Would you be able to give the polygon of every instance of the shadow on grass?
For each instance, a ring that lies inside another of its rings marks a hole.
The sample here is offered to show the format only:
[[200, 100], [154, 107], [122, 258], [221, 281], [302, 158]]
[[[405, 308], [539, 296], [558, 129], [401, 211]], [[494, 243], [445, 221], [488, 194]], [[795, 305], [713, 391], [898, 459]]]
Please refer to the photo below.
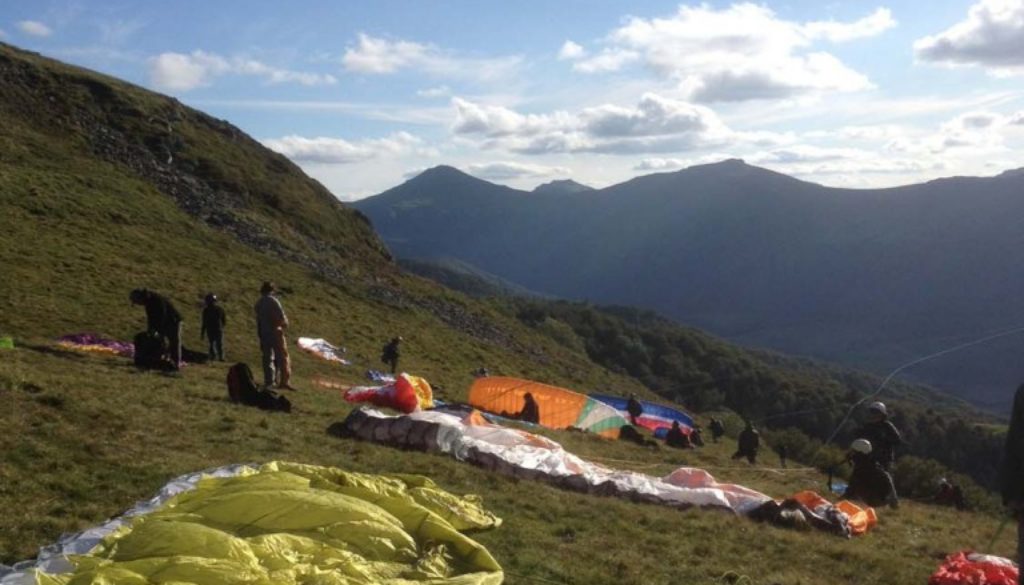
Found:
[[52, 356], [80, 361], [86, 359], [88, 356], [76, 351], [48, 345], [34, 344], [21, 344], [18, 349], [25, 349]]

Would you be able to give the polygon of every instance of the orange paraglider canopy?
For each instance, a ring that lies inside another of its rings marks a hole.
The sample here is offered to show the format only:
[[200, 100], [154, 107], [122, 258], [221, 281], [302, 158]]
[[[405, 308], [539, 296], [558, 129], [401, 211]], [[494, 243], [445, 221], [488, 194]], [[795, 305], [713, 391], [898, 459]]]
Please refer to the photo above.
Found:
[[614, 409], [587, 396], [570, 390], [522, 379], [505, 377], [485, 377], [476, 380], [469, 391], [469, 404], [484, 411], [515, 418], [522, 410], [525, 404], [524, 395], [531, 393], [538, 405], [540, 425], [556, 429], [576, 427], [611, 438], [617, 438], [621, 426], [627, 423]]

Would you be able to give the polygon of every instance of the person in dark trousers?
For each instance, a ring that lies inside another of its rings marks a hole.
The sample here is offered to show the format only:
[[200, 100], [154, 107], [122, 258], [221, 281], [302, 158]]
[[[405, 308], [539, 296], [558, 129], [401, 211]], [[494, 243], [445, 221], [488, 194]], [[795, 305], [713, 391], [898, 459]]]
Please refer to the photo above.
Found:
[[1003, 503], [1018, 521], [1018, 537], [1017, 560], [1019, 565], [1024, 566], [1024, 383], [1016, 391], [1014, 398], [1009, 425], [1006, 437], [1001, 469], [1001, 492]]
[[712, 416], [709, 427], [711, 431], [712, 435], [713, 442], [717, 443], [721, 437], [723, 437], [725, 433], [725, 429], [724, 425], [721, 420], [713, 417]]
[[539, 406], [532, 394], [533, 393], [527, 392], [524, 396], [524, 405], [522, 409], [516, 417], [519, 420], [535, 424], [539, 424], [540, 415], [539, 410]]
[[903, 443], [902, 436], [893, 424], [888, 418], [887, 407], [881, 402], [875, 402], [868, 406], [868, 420], [858, 431], [856, 436], [866, 439], [872, 444], [872, 457], [885, 471], [890, 472], [895, 460], [896, 448]]
[[739, 433], [738, 440], [738, 447], [736, 452], [732, 457], [733, 460], [745, 457], [751, 465], [756, 464], [756, 460], [760, 444], [760, 433], [753, 427], [752, 423], [748, 421], [744, 430]]
[[873, 455], [873, 446], [869, 441], [860, 437], [853, 442], [845, 460], [851, 464], [853, 468], [844, 497], [851, 500], [859, 500], [871, 506], [877, 506], [887, 504], [894, 508], [898, 507], [898, 499], [892, 477], [881, 465]]
[[702, 429], [699, 424], [695, 424], [690, 433], [689, 438], [694, 447], [704, 447], [705, 443], [702, 436]]
[[207, 338], [209, 343], [209, 356], [211, 360], [215, 359], [224, 362], [223, 337], [223, 332], [226, 325], [226, 314], [223, 308], [219, 305], [217, 296], [211, 293], [206, 295], [204, 308], [202, 312], [201, 339]]
[[264, 388], [273, 388], [277, 376], [278, 388], [293, 389], [290, 383], [291, 368], [284, 333], [289, 324], [287, 317], [280, 302], [273, 294], [277, 289], [272, 282], [267, 281], [262, 284], [260, 291], [261, 295], [254, 307], [257, 325], [257, 330], [262, 356], [262, 368], [264, 376]]
[[396, 373], [400, 357], [400, 345], [404, 338], [400, 337], [394, 337], [393, 339], [382, 348], [381, 361], [386, 364], [389, 364], [392, 376]]
[[182, 317], [168, 298], [143, 288], [131, 291], [130, 300], [134, 305], [144, 305], [147, 318], [147, 329], [150, 334], [164, 338], [168, 346], [173, 370], [178, 370], [182, 364], [181, 357], [182, 353], [181, 334]]
[[787, 461], [788, 451], [785, 445], [779, 445], [776, 449], [780, 462], [780, 468], [787, 468]]
[[637, 419], [641, 417], [644, 411], [642, 404], [640, 403], [635, 394], [631, 393], [628, 399], [626, 410], [630, 418], [631, 425], [638, 425]]
[[672, 426], [669, 430], [665, 438], [666, 446], [684, 449], [690, 449], [694, 448], [693, 443], [688, 435], [683, 433], [678, 421], [673, 421]]

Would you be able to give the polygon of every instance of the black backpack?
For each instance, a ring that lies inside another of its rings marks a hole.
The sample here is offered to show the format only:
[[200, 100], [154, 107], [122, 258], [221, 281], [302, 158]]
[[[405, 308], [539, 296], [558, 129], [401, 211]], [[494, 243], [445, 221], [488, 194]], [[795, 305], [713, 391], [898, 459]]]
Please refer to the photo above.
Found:
[[133, 340], [134, 346], [134, 362], [137, 367], [151, 369], [170, 369], [172, 365], [169, 361], [164, 358], [166, 351], [164, 339], [161, 335], [144, 331], [135, 335]]
[[251, 370], [247, 364], [239, 362], [230, 368], [227, 375], [227, 387], [229, 399], [233, 402], [255, 407], [265, 410], [291, 412], [291, 404], [288, 399], [271, 390], [259, 388], [255, 381]]

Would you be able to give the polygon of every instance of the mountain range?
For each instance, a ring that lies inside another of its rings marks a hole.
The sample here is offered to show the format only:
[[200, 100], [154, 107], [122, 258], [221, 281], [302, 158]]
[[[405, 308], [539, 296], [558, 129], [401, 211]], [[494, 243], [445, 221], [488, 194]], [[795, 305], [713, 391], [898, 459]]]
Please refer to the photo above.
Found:
[[[1024, 306], [1016, 297], [1024, 287], [1024, 235], [1019, 218], [1024, 216], [1024, 172], [1011, 170], [995, 177], [957, 177], [886, 189], [843, 189], [822, 186], [734, 160], [644, 176], [601, 189], [539, 189], [529, 192], [489, 183], [447, 166], [435, 167], [381, 194], [357, 202], [396, 257], [410, 259], [452, 258], [538, 293], [571, 299], [644, 307], [738, 343], [841, 362], [883, 374], [907, 362], [1024, 323]], [[1004, 409], [1024, 375], [1024, 337], [1011, 335], [917, 365], [905, 372], [910, 378], [943, 388], [982, 406]]]

